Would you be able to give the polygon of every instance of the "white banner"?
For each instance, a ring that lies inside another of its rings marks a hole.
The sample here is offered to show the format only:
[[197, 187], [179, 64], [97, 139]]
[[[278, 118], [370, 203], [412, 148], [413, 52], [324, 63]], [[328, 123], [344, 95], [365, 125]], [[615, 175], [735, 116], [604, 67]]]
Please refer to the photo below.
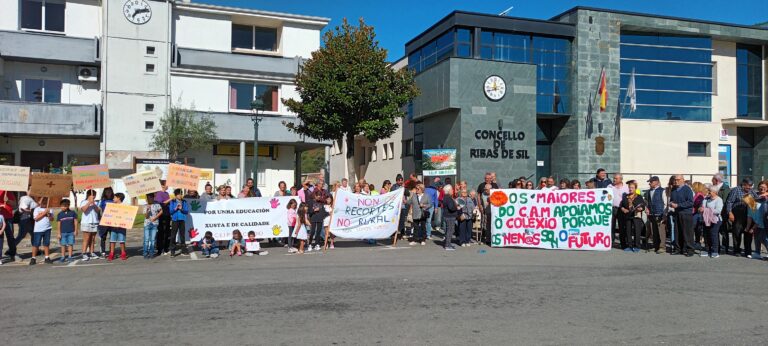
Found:
[[330, 232], [341, 238], [362, 239], [382, 239], [390, 237], [398, 228], [404, 190], [402, 189], [382, 195], [371, 196], [355, 194], [341, 190], [338, 191], [334, 200], [334, 208], [330, 223]]
[[293, 199], [300, 203], [299, 197], [256, 197], [206, 202], [202, 200], [192, 199], [187, 200], [190, 206], [190, 213], [186, 226], [190, 241], [199, 241], [207, 231], [211, 231], [215, 240], [231, 240], [233, 230], [239, 229], [245, 240], [249, 231], [254, 231], [258, 239], [288, 236], [287, 207], [289, 201]]

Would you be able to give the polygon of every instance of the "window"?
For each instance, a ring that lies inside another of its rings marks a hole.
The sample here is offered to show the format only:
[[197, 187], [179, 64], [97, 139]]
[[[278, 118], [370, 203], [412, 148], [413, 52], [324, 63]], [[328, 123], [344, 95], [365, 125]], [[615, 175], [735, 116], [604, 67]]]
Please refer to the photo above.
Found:
[[693, 157], [710, 157], [709, 148], [709, 143], [705, 142], [688, 142], [688, 156]]
[[424, 134], [423, 136], [424, 131], [424, 127], [423, 122], [415, 122], [414, 125], [413, 151], [414, 160], [418, 161], [422, 161], [422, 154], [423, 144]]
[[389, 144], [389, 159], [393, 159], [395, 158], [394, 149], [394, 144], [395, 143], [391, 142]]
[[154, 73], [155, 71], [155, 65], [153, 64], [146, 64], [146, 65], [145, 69], [147, 73]]
[[[711, 38], [635, 33], [622, 33], [620, 37], [620, 89], [619, 100], [630, 102], [625, 96], [633, 70], [635, 75], [635, 82], [637, 109], [633, 112], [625, 111], [622, 117], [637, 119], [679, 120], [690, 121], [711, 121], [711, 103], [713, 91], [713, 64], [711, 60]], [[624, 104], [626, 110], [629, 104]]]
[[402, 152], [401, 156], [404, 157], [408, 157], [413, 156], [413, 141], [414, 140], [411, 139], [402, 141]]
[[148, 104], [145, 104], [145, 112], [154, 112], [154, 104], [150, 103], [146, 103]]
[[737, 61], [737, 116], [756, 119], [762, 119], [762, 57], [762, 47], [758, 46], [738, 44], [736, 53]]
[[472, 57], [472, 30], [465, 28], [455, 28], [447, 31], [434, 40], [427, 43], [423, 46], [411, 53], [408, 57], [409, 68], [414, 69], [417, 73], [451, 56], [468, 57]]
[[230, 109], [237, 110], [243, 110], [250, 111], [252, 108], [252, 102], [256, 101], [261, 104], [261, 109], [274, 112], [278, 111], [278, 87], [273, 85], [269, 85], [246, 83], [238, 83], [232, 82], [230, 85]]
[[46, 80], [26, 79], [24, 82], [24, 100], [30, 102], [57, 103], [61, 102], [62, 81]]
[[370, 162], [374, 162], [377, 161], [377, 148], [375, 145], [368, 148], [369, 152], [369, 160]]
[[153, 46], [147, 46], [146, 49], [146, 55], [155, 55], [155, 47]]
[[47, 31], [64, 32], [64, 27], [65, 0], [22, 0], [21, 5], [21, 27], [24, 29], [43, 30]]
[[235, 49], [237, 48], [250, 50], [277, 51], [277, 28], [267, 28], [248, 25], [232, 24], [232, 48]]
[[154, 127], [154, 121], [145, 121], [145, 130], [152, 130]]

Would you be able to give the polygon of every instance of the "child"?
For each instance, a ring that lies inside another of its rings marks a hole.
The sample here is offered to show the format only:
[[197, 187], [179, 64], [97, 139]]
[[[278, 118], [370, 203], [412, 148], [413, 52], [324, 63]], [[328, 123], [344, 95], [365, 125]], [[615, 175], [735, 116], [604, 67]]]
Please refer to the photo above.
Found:
[[288, 252], [293, 253], [297, 251], [297, 249], [293, 247], [293, 239], [295, 236], [294, 232], [299, 231], [296, 229], [297, 217], [297, 204], [295, 200], [290, 200], [287, 206], [287, 217], [288, 221], [289, 235], [287, 240]]
[[[308, 230], [311, 225], [308, 216], [308, 207], [306, 203], [301, 203], [298, 209], [296, 227], [296, 237], [299, 241], [298, 253], [303, 255], [304, 251], [304, 245], [307, 239]], [[306, 251], [311, 251], [311, 246], [310, 248]]]
[[[115, 243], [120, 243], [121, 252], [120, 259], [124, 261], [127, 260], [126, 245], [125, 246], [126, 236], [126, 229], [124, 228], [110, 227], [110, 248], [108, 260], [111, 262], [114, 258]], [[125, 197], [123, 193], [116, 193], [113, 199], [113, 203], [121, 204]]]
[[248, 240], [245, 240], [245, 244], [246, 256], [252, 256], [255, 254], [260, 256], [268, 254], [268, 251], [261, 251], [259, 241], [255, 237], [255, 231], [248, 231]]
[[145, 259], [150, 259], [155, 255], [156, 240], [160, 217], [163, 215], [163, 209], [161, 205], [154, 200], [155, 193], [148, 193], [146, 196], [147, 204], [145, 208], [144, 236], [143, 241], [143, 255]]
[[233, 231], [232, 238], [229, 242], [228, 247], [230, 254], [230, 258], [236, 254], [241, 257], [244, 247], [245, 249], [245, 244], [244, 240], [240, 231], [236, 229]]
[[[329, 195], [326, 200], [326, 204], [323, 207], [325, 212], [325, 216], [323, 220], [324, 233], [324, 237], [330, 240], [330, 249], [334, 249], [335, 239], [334, 235], [330, 234], [329, 230], [332, 208], [333, 210], [333, 197]], [[326, 245], [328, 244], [323, 244]]]
[[[69, 209], [70, 203], [69, 199], [64, 199], [60, 202], [61, 210], [57, 216], [59, 235], [59, 240], [61, 251], [61, 255], [60, 262], [64, 263], [71, 261], [74, 244], [77, 233], [77, 214], [73, 211]], [[65, 255], [68, 249], [68, 256]]]
[[[175, 189], [174, 192], [175, 197], [170, 203], [169, 208], [171, 215], [172, 224], [171, 227], [171, 257], [175, 257], [175, 254], [177, 246], [181, 247], [181, 252], [182, 256], [188, 256], [186, 244], [186, 231], [185, 222], [190, 210], [189, 204], [183, 198], [182, 189]], [[177, 241], [177, 234], [178, 236], [178, 244]]]
[[53, 216], [50, 208], [46, 207], [45, 208], [41, 207], [42, 203], [42, 197], [38, 203], [38, 207], [34, 208], [33, 216], [35, 224], [34, 224], [32, 244], [32, 256], [29, 265], [36, 265], [36, 258], [41, 244], [44, 252], [44, 263], [49, 264], [53, 263], [49, 256], [49, 251], [51, 231], [52, 228], [51, 223]]
[[200, 243], [199, 242], [202, 254], [207, 258], [217, 258], [219, 255], [219, 249], [217, 245], [216, 241], [213, 237], [211, 231], [207, 231]]
[[[88, 261], [91, 259], [99, 259], [98, 255], [95, 254], [95, 240], [98, 230], [99, 216], [101, 211], [95, 199], [96, 197], [96, 190], [87, 190], [86, 195], [86, 199], [81, 202], [79, 206], [82, 213], [81, 217], [80, 228], [83, 234], [82, 257], [83, 261]], [[90, 249], [90, 257], [88, 254]]]
[[[98, 234], [100, 238], [101, 257], [104, 258], [106, 257], [106, 239], [111, 238], [109, 234], [112, 230], [112, 227], [102, 226], [98, 226]], [[114, 202], [114, 193], [112, 187], [107, 187], [102, 191], [101, 198], [99, 202], [99, 210], [101, 214], [106, 208], [106, 204]]]

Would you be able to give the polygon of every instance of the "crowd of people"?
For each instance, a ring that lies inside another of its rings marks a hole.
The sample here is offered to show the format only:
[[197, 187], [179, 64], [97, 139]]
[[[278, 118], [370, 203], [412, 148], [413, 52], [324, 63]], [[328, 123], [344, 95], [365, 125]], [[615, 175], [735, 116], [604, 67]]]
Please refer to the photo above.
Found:
[[[635, 179], [625, 182], [621, 174], [614, 174], [611, 181], [605, 169], [598, 169], [594, 177], [584, 182], [544, 177], [536, 183], [523, 177], [509, 181], [507, 188], [548, 190], [609, 188], [613, 194], [611, 228], [618, 249], [634, 253], [641, 251], [718, 258], [721, 253], [760, 259], [763, 245], [768, 250], [766, 228], [768, 209], [768, 181], [759, 182], [756, 187], [750, 178], [741, 179], [739, 187], [730, 188], [722, 175], [716, 174], [707, 183], [686, 181], [683, 175], [672, 176], [664, 187], [658, 176], [651, 176], [643, 190]], [[312, 184], [309, 180], [288, 189], [286, 182], [280, 182], [273, 196], [297, 196], [301, 203], [288, 203], [289, 237], [280, 239], [267, 239], [269, 246], [284, 246], [293, 254], [334, 248], [335, 238], [329, 231], [334, 192], [340, 190], [363, 195], [376, 195], [404, 189], [402, 208], [396, 237], [408, 240], [411, 246], [426, 245], [427, 240], [438, 240], [433, 231], [441, 232], [443, 249], [450, 251], [490, 241], [491, 226], [490, 192], [500, 188], [495, 172], [488, 172], [476, 189], [469, 188], [467, 182], [435, 177], [422, 181], [413, 173], [406, 179], [399, 174], [393, 183], [386, 179], [379, 188], [363, 179], [352, 184], [345, 178], [326, 189], [322, 180]], [[120, 249], [119, 259], [126, 260], [126, 229], [100, 226], [99, 219], [108, 203], [123, 203], [124, 195], [106, 187], [98, 200], [96, 191], [89, 189], [74, 211], [69, 200], [61, 200], [58, 208], [50, 208], [47, 201], [0, 190], [0, 250], [6, 238], [9, 247], [0, 263], [16, 260], [17, 245], [30, 235], [32, 248], [31, 266], [36, 264], [38, 253], [42, 251], [44, 263], [51, 263], [50, 250], [53, 222], [57, 222], [62, 263], [73, 260], [73, 250], [78, 233], [82, 233], [81, 259], [85, 261], [105, 258], [110, 261], [116, 258], [116, 246]], [[191, 245], [199, 250], [204, 257], [217, 258], [220, 253], [220, 244], [208, 231], [199, 242], [188, 244], [186, 223], [190, 209], [188, 199], [211, 201], [263, 196], [249, 178], [235, 198], [231, 186], [223, 185], [216, 188], [207, 183], [204, 192], [175, 190], [172, 198], [165, 181], [161, 181], [162, 190], [147, 195], [142, 211], [144, 215], [144, 234], [141, 252], [146, 259], [167, 255], [187, 256]], [[249, 231], [246, 238], [237, 228], [226, 246], [229, 256], [267, 255], [254, 233]], [[99, 238], [99, 252], [96, 248], [97, 234]], [[14, 225], [19, 229], [15, 236]]]

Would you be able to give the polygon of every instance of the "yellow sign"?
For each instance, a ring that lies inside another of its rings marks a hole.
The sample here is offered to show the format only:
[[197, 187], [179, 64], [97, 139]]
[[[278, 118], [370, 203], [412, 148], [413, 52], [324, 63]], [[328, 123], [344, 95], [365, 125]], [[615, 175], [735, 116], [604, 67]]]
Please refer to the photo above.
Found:
[[167, 185], [188, 190], [197, 190], [200, 178], [201, 168], [193, 167], [179, 164], [171, 163], [168, 170]]
[[154, 170], [140, 172], [123, 177], [122, 179], [128, 193], [132, 197], [138, 197], [149, 193], [153, 193], [161, 190], [160, 180], [157, 174]]
[[128, 229], [132, 229], [138, 210], [138, 206], [125, 205], [114, 203], [108, 203], [102, 215], [99, 225], [101, 226], [123, 228]]
[[[214, 146], [214, 155], [231, 156], [239, 156], [240, 154], [239, 143], [221, 143]], [[277, 147], [272, 145], [260, 145], [258, 149], [259, 149], [259, 157], [277, 157]], [[253, 145], [246, 145], [246, 156], [253, 157]]]
[[26, 191], [29, 186], [30, 174], [30, 167], [25, 167], [0, 165], [0, 190], [11, 191]]

